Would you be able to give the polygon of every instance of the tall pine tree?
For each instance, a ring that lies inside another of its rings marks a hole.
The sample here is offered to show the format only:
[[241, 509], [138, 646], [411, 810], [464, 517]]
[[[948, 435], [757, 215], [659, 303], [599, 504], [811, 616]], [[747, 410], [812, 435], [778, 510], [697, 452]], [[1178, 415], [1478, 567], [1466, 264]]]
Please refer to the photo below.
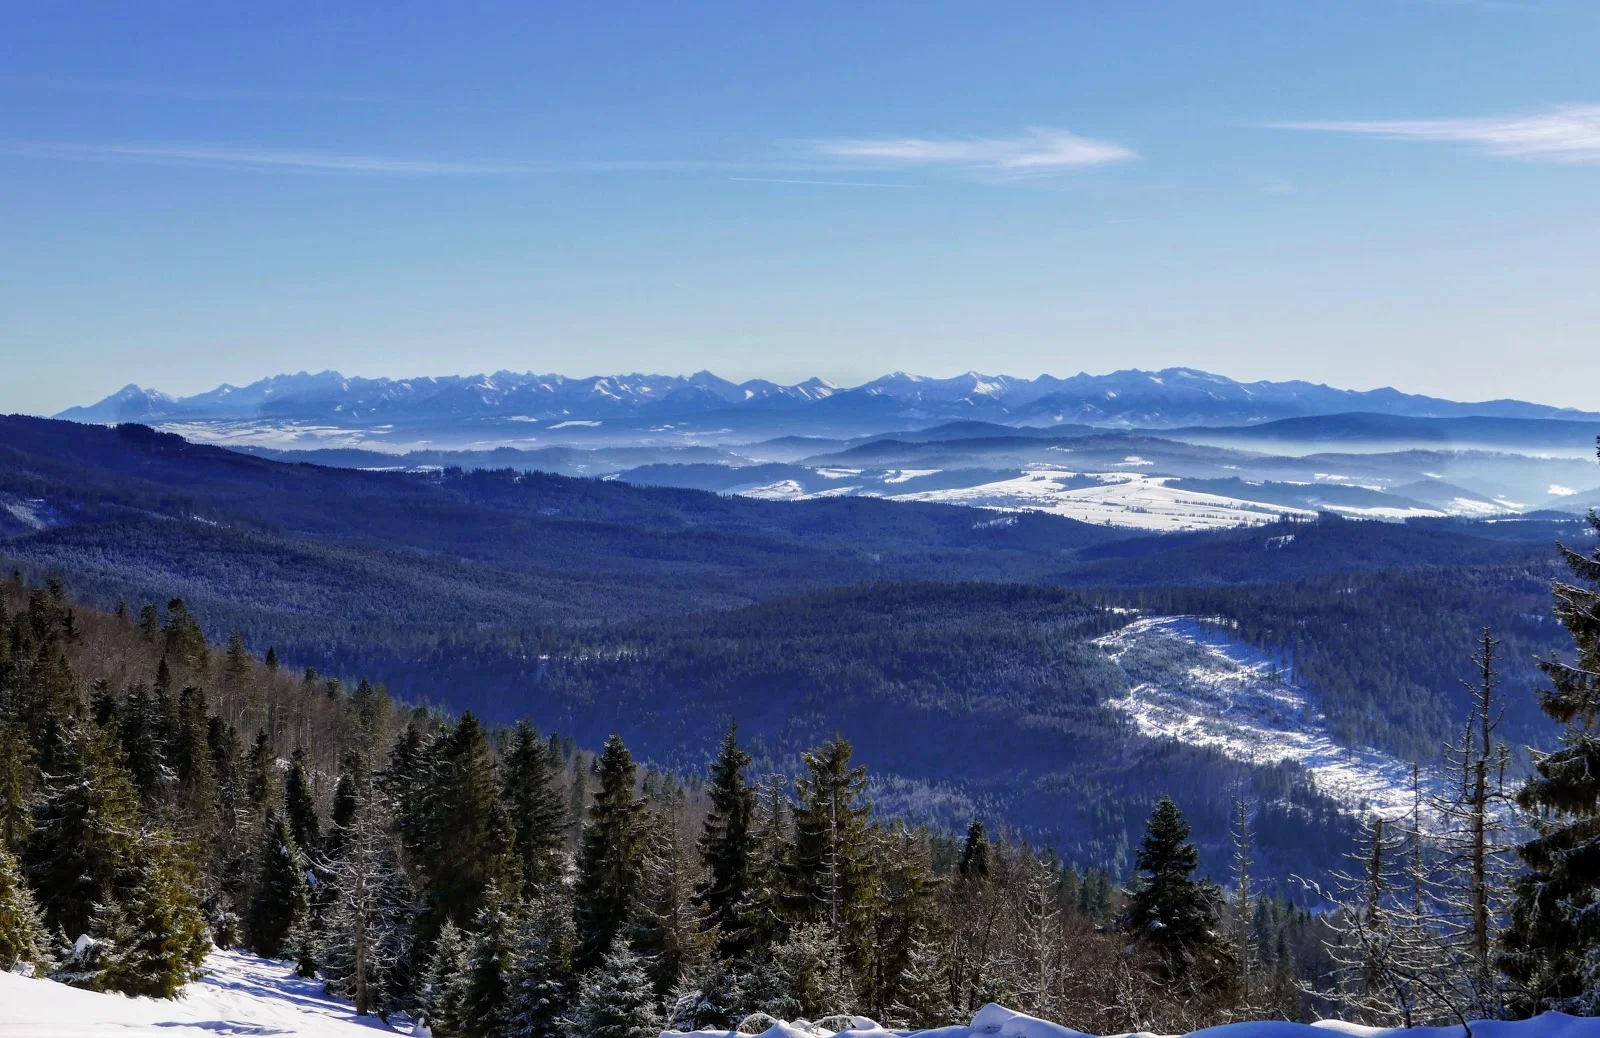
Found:
[[1193, 971], [1212, 975], [1224, 965], [1228, 953], [1225, 938], [1218, 932], [1222, 905], [1222, 893], [1212, 882], [1195, 878], [1199, 852], [1189, 838], [1191, 830], [1170, 798], [1163, 797], [1149, 818], [1136, 860], [1137, 877], [1129, 892], [1125, 926], [1136, 941], [1154, 951], [1167, 977], [1188, 977]]
[[503, 763], [503, 795], [514, 833], [514, 848], [524, 887], [530, 891], [558, 877], [566, 842], [566, 804], [556, 785], [557, 765], [552, 761], [550, 748], [531, 725], [521, 721], [513, 734], [512, 746]]
[[[1562, 544], [1563, 556], [1576, 581], [1554, 584], [1555, 612], [1574, 642], [1574, 659], [1570, 664], [1555, 656], [1538, 662], [1551, 687], [1540, 698], [1543, 712], [1564, 726], [1560, 749], [1535, 756], [1534, 772], [1516, 796], [1527, 815], [1535, 835], [1517, 848], [1526, 870], [1512, 881], [1512, 902], [1497, 964], [1525, 992], [1526, 1012], [1561, 1006], [1593, 1012], [1600, 1008], [1600, 872], [1600, 735], [1594, 728], [1600, 717], [1600, 547], [1583, 554]], [[1587, 520], [1592, 530], [1600, 534], [1600, 517], [1591, 511]]]
[[696, 900], [703, 910], [705, 924], [717, 932], [719, 953], [732, 957], [748, 952], [752, 937], [741, 924], [741, 909], [750, 893], [755, 846], [753, 830], [756, 811], [756, 794], [746, 781], [744, 773], [752, 757], [738, 746], [736, 725], [731, 723], [711, 768], [711, 779], [707, 792], [709, 805], [698, 847], [707, 876], [696, 893]]
[[576, 964], [581, 972], [599, 964], [634, 911], [640, 893], [645, 837], [644, 801], [636, 793], [636, 764], [620, 738], [613, 734], [596, 762], [599, 785], [582, 835], [575, 900], [575, 915], [579, 941]]
[[259, 850], [254, 894], [246, 922], [246, 937], [252, 950], [263, 957], [274, 958], [285, 952], [292, 932], [305, 921], [308, 910], [307, 865], [292, 835], [288, 822], [275, 812], [269, 812]]

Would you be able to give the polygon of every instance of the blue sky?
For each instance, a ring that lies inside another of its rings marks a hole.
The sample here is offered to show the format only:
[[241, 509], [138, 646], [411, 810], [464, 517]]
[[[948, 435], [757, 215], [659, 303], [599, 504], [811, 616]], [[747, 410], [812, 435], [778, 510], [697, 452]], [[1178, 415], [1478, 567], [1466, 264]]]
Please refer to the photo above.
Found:
[[183, 393], [299, 368], [395, 376], [528, 369], [578, 375], [631, 370], [859, 381], [886, 371], [1040, 373], [1188, 364], [1244, 379], [1301, 377], [1359, 389], [1383, 385], [1466, 398], [1516, 396], [1594, 408], [1600, 354], [1600, 5], [1583, 0], [1344, 0], [1338, 3], [1057, 3], [568, 4], [9, 4], [0, 14], [0, 409], [44, 413], [98, 398], [130, 381]]

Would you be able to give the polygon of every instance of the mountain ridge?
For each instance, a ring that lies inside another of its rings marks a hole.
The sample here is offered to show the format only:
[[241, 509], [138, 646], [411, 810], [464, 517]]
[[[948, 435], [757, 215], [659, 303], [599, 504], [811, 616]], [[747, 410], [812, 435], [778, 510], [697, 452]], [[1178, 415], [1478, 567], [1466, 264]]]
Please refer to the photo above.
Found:
[[1284, 419], [1354, 412], [1410, 417], [1600, 420], [1600, 413], [1507, 399], [1465, 402], [1383, 388], [1359, 391], [1299, 380], [1242, 382], [1191, 368], [1125, 369], [1102, 375], [1017, 377], [969, 372], [944, 379], [894, 372], [850, 388], [815, 378], [788, 385], [757, 378], [737, 384], [704, 370], [688, 375], [631, 374], [581, 377], [501, 370], [490, 374], [431, 376], [397, 379], [348, 377], [332, 370], [270, 376], [240, 387], [227, 384], [182, 398], [132, 384], [93, 404], [69, 408], [53, 417], [89, 423], [146, 422], [233, 423], [253, 421], [326, 424], [342, 428], [459, 426], [474, 423], [518, 423], [529, 427], [559, 422], [712, 418], [811, 416], [837, 424], [888, 420], [987, 421], [1026, 426], [1082, 425], [1160, 429], [1199, 426], [1256, 425]]

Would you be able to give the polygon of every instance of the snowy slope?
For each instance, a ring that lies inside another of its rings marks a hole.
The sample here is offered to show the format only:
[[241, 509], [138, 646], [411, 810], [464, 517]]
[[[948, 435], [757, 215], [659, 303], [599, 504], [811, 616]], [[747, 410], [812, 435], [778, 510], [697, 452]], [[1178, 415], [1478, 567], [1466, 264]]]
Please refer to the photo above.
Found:
[[[1106, 704], [1128, 715], [1144, 735], [1179, 739], [1189, 745], [1213, 747], [1235, 759], [1261, 764], [1296, 761], [1312, 775], [1321, 791], [1352, 809], [1365, 805], [1390, 817], [1410, 809], [1413, 800], [1411, 764], [1379, 751], [1340, 743], [1306, 691], [1296, 686], [1281, 661], [1190, 616], [1145, 616], [1094, 642], [1122, 667], [1128, 678], [1129, 693]], [[1440, 780], [1426, 769], [1421, 775], [1426, 795]]]
[[323, 996], [320, 983], [293, 977], [291, 965], [239, 953], [218, 951], [207, 957], [205, 978], [188, 986], [181, 1000], [136, 999], [81, 990], [51, 981], [0, 972], [0, 1038], [97, 1038], [114, 1035], [129, 1038], [194, 1038], [221, 1035], [279, 1035], [312, 1038], [359, 1038], [380, 1033], [412, 1033], [409, 1021], [396, 1017], [392, 1028], [371, 1017], [356, 1017], [350, 1005]]

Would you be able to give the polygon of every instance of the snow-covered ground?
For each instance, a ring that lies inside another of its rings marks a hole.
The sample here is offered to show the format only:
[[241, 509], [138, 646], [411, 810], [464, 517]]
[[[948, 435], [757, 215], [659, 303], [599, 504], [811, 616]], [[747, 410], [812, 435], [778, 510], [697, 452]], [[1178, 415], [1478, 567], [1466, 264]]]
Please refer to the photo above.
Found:
[[[348, 1005], [326, 999], [316, 983], [293, 978], [288, 965], [232, 952], [215, 952], [207, 959], [208, 977], [187, 987], [183, 997], [172, 1001], [137, 999], [80, 990], [53, 982], [0, 972], [0, 1037], [9, 1038], [173, 1038], [230, 1035], [294, 1038], [359, 1038], [377, 1033], [411, 1033], [410, 1022], [399, 1018], [391, 1028], [372, 1017], [356, 1018]], [[697, 1038], [832, 1038], [843, 1033], [858, 1038], [917, 1035], [923, 1038], [1080, 1038], [1082, 1033], [991, 1004], [980, 1010], [969, 1023], [916, 1032], [889, 1031], [862, 1017], [836, 1017], [813, 1022], [748, 1021], [739, 1032], [698, 1031]], [[1210, 1038], [1329, 1038], [1329, 1032], [1367, 1038], [1586, 1038], [1600, 1038], [1600, 1020], [1546, 1014], [1527, 1022], [1474, 1022], [1470, 1037], [1460, 1027], [1418, 1028], [1402, 1032], [1327, 1021], [1309, 1025], [1274, 1022], [1238, 1023], [1196, 1032]], [[662, 1038], [681, 1038], [680, 1032], [667, 1031]]]
[[[1129, 693], [1107, 705], [1128, 715], [1146, 736], [1176, 738], [1187, 744], [1213, 747], [1235, 759], [1264, 764], [1295, 760], [1309, 771], [1323, 792], [1354, 810], [1365, 804], [1381, 814], [1394, 815], [1409, 810], [1413, 801], [1411, 764], [1373, 749], [1346, 745], [1335, 739], [1327, 720], [1282, 663], [1262, 651], [1191, 616], [1143, 617], [1094, 642], [1122, 667], [1128, 678]], [[1435, 788], [1438, 775], [1426, 768], [1421, 772], [1425, 795]]]
[[357, 1017], [349, 1004], [325, 997], [320, 983], [293, 977], [291, 965], [230, 951], [215, 951], [206, 959], [206, 977], [188, 986], [180, 1000], [137, 999], [76, 989], [53, 981], [0, 972], [0, 1035], [4, 1038], [195, 1038], [220, 1035], [277, 1035], [310, 1038], [370, 1038], [376, 1032], [411, 1034], [410, 1021], [396, 1017], [391, 1028], [373, 1017]]
[[[1087, 522], [1162, 531], [1211, 529], [1268, 523], [1285, 514], [1312, 516], [1311, 510], [1252, 502], [1172, 487], [1173, 478], [1133, 472], [1081, 473], [1058, 469], [1036, 469], [1022, 472], [1016, 477], [969, 487], [923, 491], [892, 496], [893, 500], [936, 502], [996, 508], [1038, 510]], [[1089, 486], [1078, 485], [1086, 475], [1096, 481]]]
[[[1463, 1027], [1376, 1028], [1330, 1020], [1304, 1024], [1277, 1021], [1232, 1023], [1193, 1033], [1208, 1038], [1330, 1038], [1330, 1032], [1360, 1038], [1597, 1038], [1600, 1034], [1600, 1019], [1574, 1017], [1548, 1012], [1529, 1021], [1474, 1021], [1469, 1035]], [[913, 1033], [923, 1038], [1083, 1038], [1083, 1033], [990, 1004], [977, 1013], [971, 1023], [917, 1032], [890, 1031], [877, 1027], [871, 1020], [824, 1021], [834, 1027], [813, 1025], [806, 1022], [778, 1023], [759, 1033], [762, 1038], [828, 1038], [840, 1034], [866, 1038]], [[703, 1031], [692, 1033], [700, 1038], [742, 1038], [752, 1033], [752, 1028], [741, 1032]]]

